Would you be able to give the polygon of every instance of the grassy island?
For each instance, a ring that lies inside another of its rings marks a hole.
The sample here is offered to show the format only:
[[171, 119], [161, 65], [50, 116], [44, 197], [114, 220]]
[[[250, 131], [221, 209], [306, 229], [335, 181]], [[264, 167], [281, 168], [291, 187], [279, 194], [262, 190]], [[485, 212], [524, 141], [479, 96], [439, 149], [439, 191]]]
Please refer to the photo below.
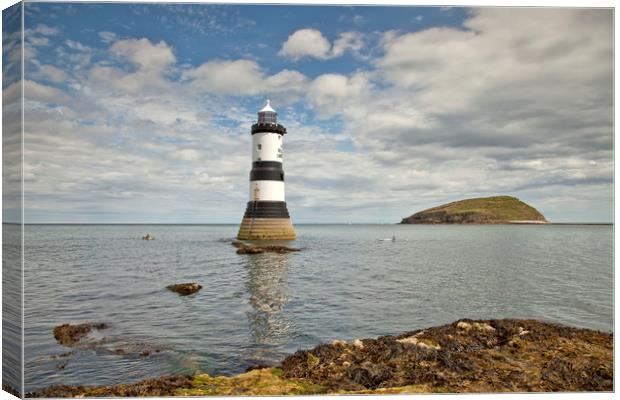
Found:
[[515, 197], [509, 196], [494, 196], [496, 197], [478, 198], [462, 200], [449, 203], [418, 212], [408, 217], [402, 219], [401, 224], [494, 224], [517, 223], [547, 223], [546, 219], [538, 210]]

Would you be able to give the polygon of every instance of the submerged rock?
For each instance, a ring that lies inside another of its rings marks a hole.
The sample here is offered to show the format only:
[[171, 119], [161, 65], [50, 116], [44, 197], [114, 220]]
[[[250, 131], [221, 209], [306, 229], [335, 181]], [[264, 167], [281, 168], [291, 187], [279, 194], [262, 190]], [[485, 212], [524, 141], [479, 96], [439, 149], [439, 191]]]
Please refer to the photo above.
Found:
[[53, 331], [54, 337], [61, 345], [69, 347], [76, 345], [94, 329], [100, 330], [108, 328], [108, 325], [104, 323], [86, 323], [77, 325], [65, 324], [55, 327]]
[[195, 283], [182, 283], [180, 284], [173, 284], [166, 287], [169, 290], [177, 293], [184, 296], [192, 294], [198, 292], [203, 287], [199, 284]]
[[279, 245], [265, 245], [247, 244], [237, 240], [232, 242], [232, 245], [238, 249], [236, 254], [259, 254], [267, 252], [274, 252], [280, 254], [291, 252], [301, 251], [301, 249], [293, 248], [285, 246]]

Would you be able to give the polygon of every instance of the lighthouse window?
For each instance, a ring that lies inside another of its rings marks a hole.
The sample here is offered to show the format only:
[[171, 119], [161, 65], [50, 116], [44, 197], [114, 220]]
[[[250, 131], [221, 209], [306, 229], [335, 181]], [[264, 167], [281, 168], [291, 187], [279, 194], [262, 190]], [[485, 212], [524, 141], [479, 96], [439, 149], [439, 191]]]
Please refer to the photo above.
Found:
[[259, 115], [258, 122], [261, 123], [276, 123], [277, 121], [276, 113], [272, 112], [260, 112]]
[[262, 146], [263, 145], [259, 144], [257, 146], [258, 150], [261, 150]]

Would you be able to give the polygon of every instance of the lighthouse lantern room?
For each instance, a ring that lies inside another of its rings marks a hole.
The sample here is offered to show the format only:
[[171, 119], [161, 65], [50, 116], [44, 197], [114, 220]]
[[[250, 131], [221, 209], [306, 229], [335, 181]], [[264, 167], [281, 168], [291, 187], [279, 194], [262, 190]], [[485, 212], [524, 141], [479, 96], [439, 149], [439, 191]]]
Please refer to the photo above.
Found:
[[251, 127], [252, 141], [252, 167], [250, 175], [249, 199], [237, 238], [241, 240], [293, 240], [296, 236], [286, 205], [285, 198], [282, 143], [286, 128], [277, 122], [277, 112], [271, 107], [269, 99], [258, 113], [258, 121]]

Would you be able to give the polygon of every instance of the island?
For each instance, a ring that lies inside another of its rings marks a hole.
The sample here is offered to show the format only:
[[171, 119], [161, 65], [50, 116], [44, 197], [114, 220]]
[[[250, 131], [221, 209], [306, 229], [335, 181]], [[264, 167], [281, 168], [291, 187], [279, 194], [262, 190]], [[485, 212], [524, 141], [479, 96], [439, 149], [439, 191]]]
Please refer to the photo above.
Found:
[[402, 219], [401, 224], [513, 224], [517, 223], [536, 224], [549, 223], [546, 219], [538, 210], [515, 197], [509, 196], [496, 196], [492, 197], [467, 199], [445, 204], [422, 211]]

